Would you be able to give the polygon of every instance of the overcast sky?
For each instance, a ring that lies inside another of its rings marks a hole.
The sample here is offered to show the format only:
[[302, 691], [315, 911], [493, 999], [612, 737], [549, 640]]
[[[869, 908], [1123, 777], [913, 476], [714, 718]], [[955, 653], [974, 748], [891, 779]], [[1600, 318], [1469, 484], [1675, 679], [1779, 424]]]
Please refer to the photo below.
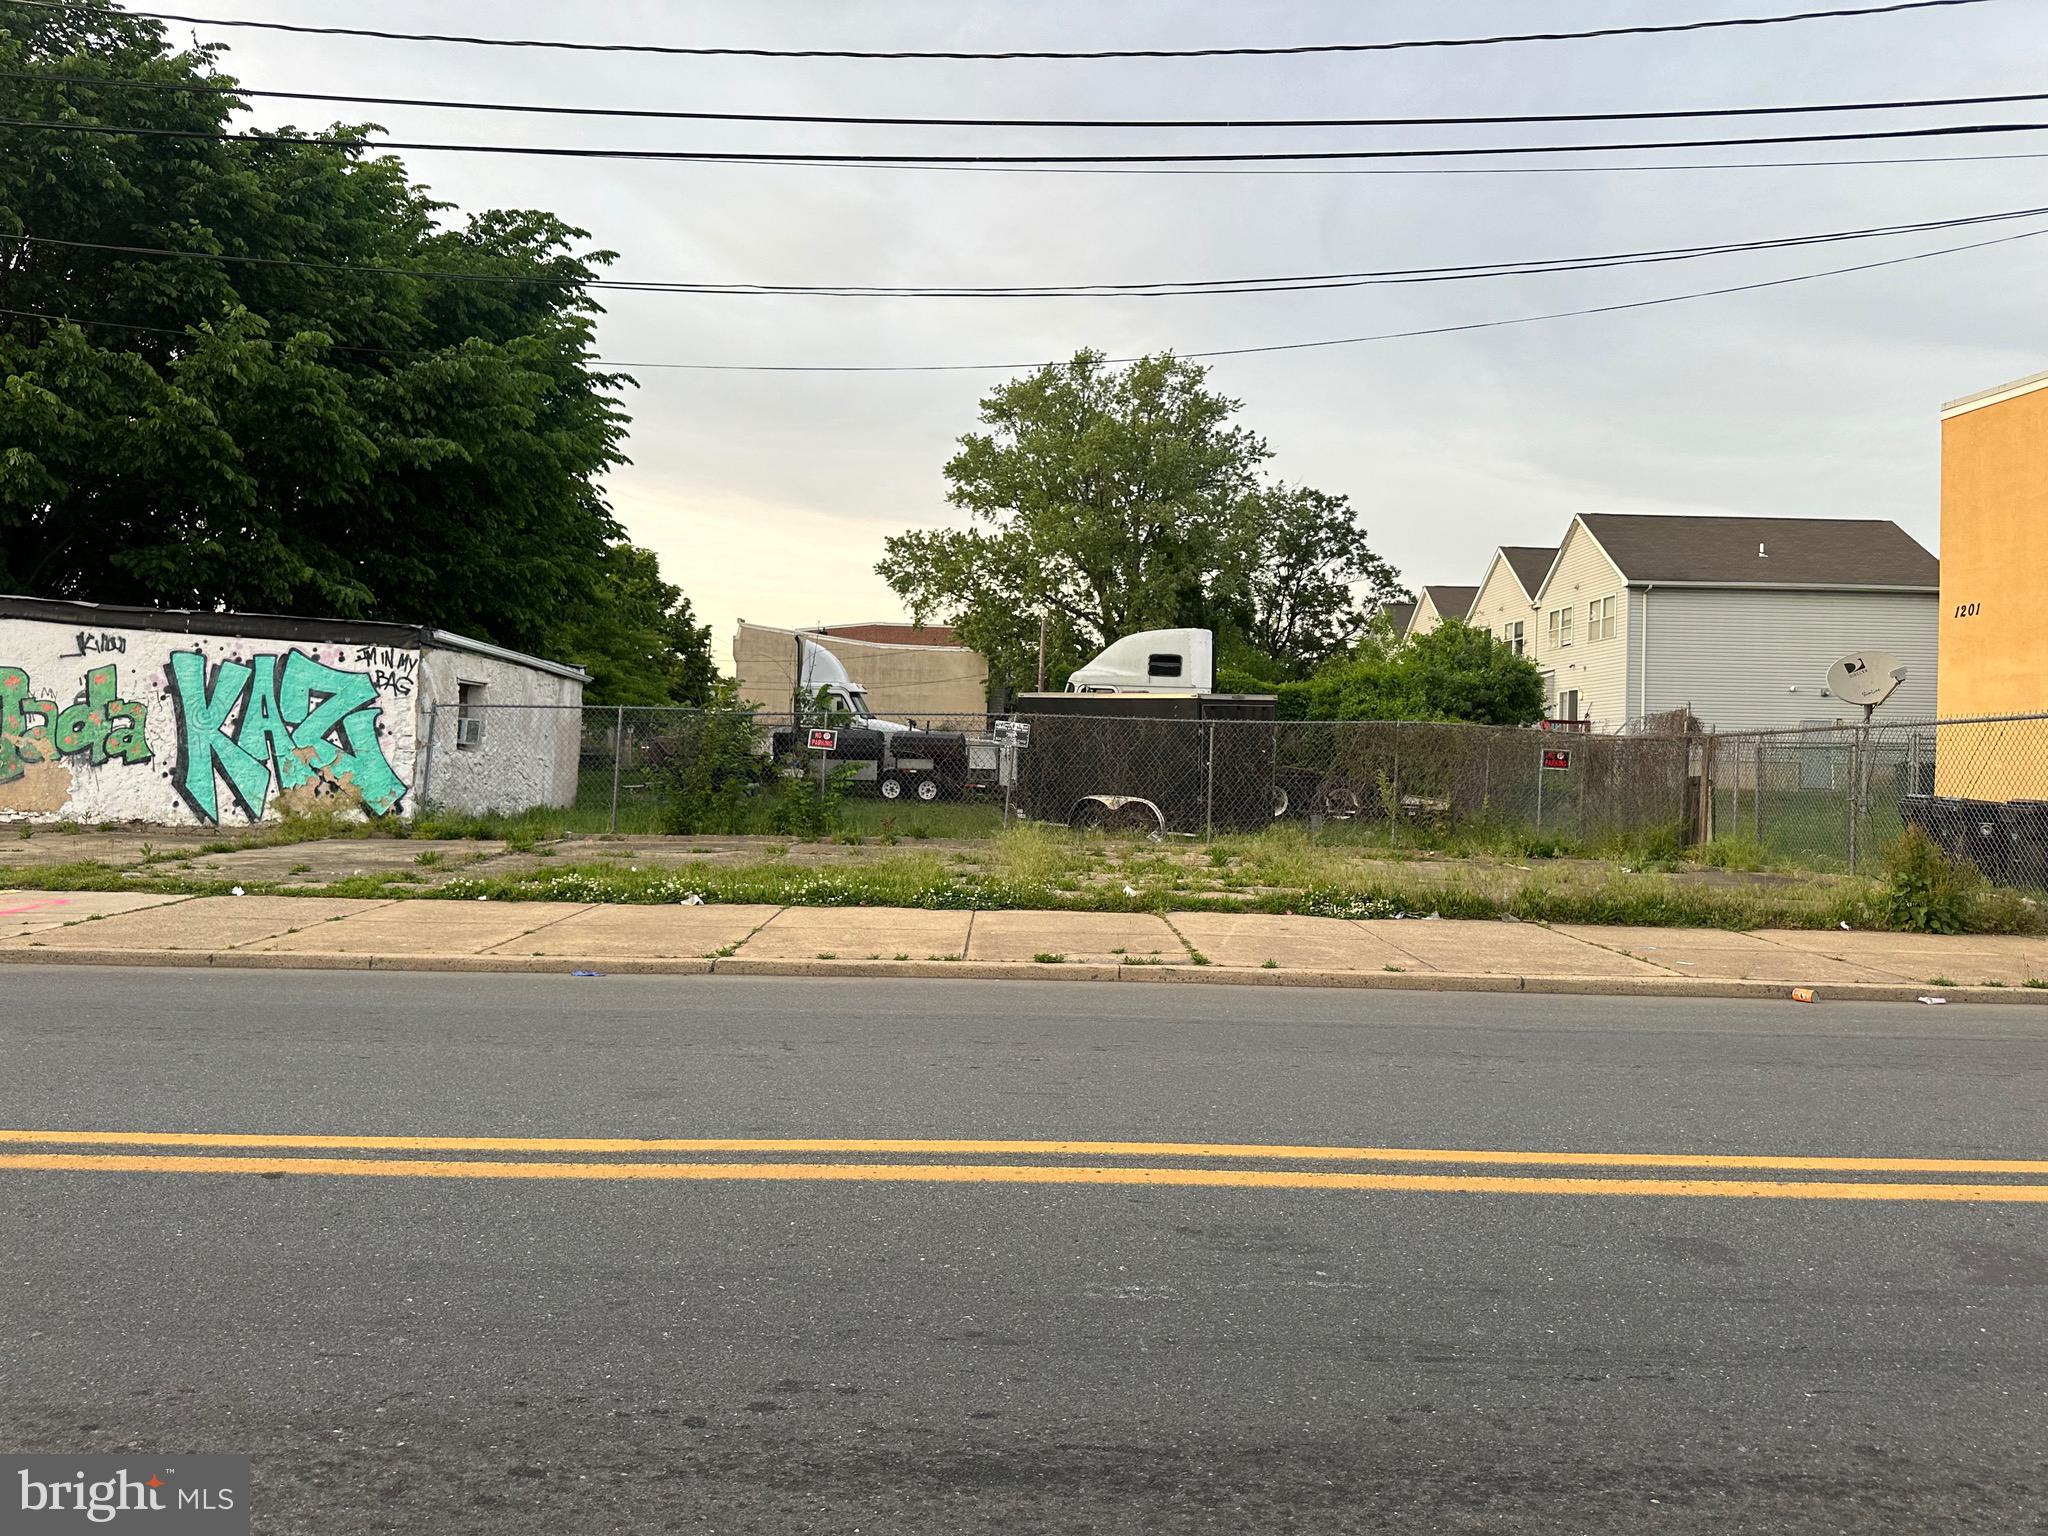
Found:
[[[1352, 498], [1378, 547], [1412, 583], [1477, 582], [1496, 543], [1552, 543], [1580, 509], [1889, 517], [1938, 548], [1937, 411], [1944, 400], [2048, 367], [2048, 238], [1788, 287], [1594, 318], [1217, 361], [1210, 376], [1275, 449], [1274, 473]], [[460, 207], [547, 207], [620, 254], [612, 275], [661, 280], [963, 284], [1144, 281], [1470, 263], [1757, 239], [2048, 205], [2048, 160], [1520, 175], [1051, 175], [543, 160], [412, 152], [412, 173]], [[972, 116], [1359, 116], [1617, 110], [1912, 98], [2040, 90], [2048, 74], [2048, 10], [2037, 0], [1992, 0], [1934, 11], [1695, 34], [1353, 56], [1114, 62], [880, 62], [654, 58], [316, 38], [174, 26], [232, 46], [226, 66], [254, 87], [620, 106]], [[893, 617], [902, 609], [872, 568], [887, 533], [954, 521], [940, 468], [999, 372], [855, 376], [644, 371], [630, 398], [632, 463], [608, 485], [618, 516], [692, 598], [726, 661], [736, 617], [787, 625]], [[1812, 271], [2011, 231], [1916, 236], [1603, 272], [1269, 296], [974, 301], [609, 295], [599, 338], [606, 358], [638, 363], [1003, 363], [1171, 348], [1188, 352], [1418, 328], [1619, 302]], [[1442, 0], [1412, 3], [915, 0], [541, 4], [526, 0], [190, 0], [181, 10], [397, 29], [771, 47], [972, 48], [1196, 47], [1558, 29], [1814, 8], [1799, 0]], [[541, 119], [433, 110], [259, 103], [257, 123], [380, 119], [395, 137], [727, 149], [902, 152], [1332, 147], [1636, 136], [1624, 127], [1193, 132], [853, 129]], [[2048, 152], [2048, 134], [1852, 147], [1838, 156]], [[2024, 107], [1923, 113], [1915, 122], [2048, 119]], [[1819, 157], [1829, 150], [1791, 147], [1726, 158]], [[1873, 115], [1816, 120], [1822, 128], [1876, 126]], [[1669, 164], [1670, 152], [1603, 159]]]

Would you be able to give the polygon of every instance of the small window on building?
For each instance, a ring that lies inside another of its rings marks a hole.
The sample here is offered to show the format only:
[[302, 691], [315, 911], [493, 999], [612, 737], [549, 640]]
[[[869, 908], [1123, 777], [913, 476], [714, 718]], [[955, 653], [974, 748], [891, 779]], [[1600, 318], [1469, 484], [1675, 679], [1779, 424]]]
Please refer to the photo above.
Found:
[[1558, 696], [1556, 720], [1575, 721], [1579, 718], [1579, 692], [1575, 689], [1562, 691]]
[[1549, 642], [1552, 649], [1570, 647], [1573, 642], [1574, 614], [1572, 608], [1551, 609], [1548, 616]]
[[1183, 658], [1179, 653], [1154, 653], [1148, 657], [1148, 677], [1156, 679], [1169, 678], [1178, 678], [1182, 676]]
[[1524, 654], [1526, 644], [1525, 621], [1515, 621], [1503, 626], [1503, 640], [1517, 656]]
[[456, 730], [456, 745], [459, 750], [480, 750], [484, 743], [484, 714], [483, 707], [486, 684], [458, 681], [458, 704]]
[[1613, 638], [1615, 634], [1615, 599], [1610, 596], [1589, 602], [1588, 607], [1587, 639], [1589, 643]]

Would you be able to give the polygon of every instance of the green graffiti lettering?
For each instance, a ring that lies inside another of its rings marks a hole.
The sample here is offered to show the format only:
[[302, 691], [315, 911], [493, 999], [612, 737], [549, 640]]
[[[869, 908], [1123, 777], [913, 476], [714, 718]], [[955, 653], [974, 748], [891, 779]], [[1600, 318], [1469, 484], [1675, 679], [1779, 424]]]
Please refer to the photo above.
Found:
[[373, 681], [364, 674], [339, 671], [294, 650], [281, 659], [271, 655], [218, 665], [209, 683], [205, 656], [197, 651], [171, 655], [171, 689], [178, 714], [182, 761], [176, 782], [187, 801], [202, 818], [218, 824], [217, 778], [226, 778], [238, 802], [253, 821], [263, 816], [274, 776], [280, 790], [312, 785], [317, 793], [353, 791], [371, 813], [386, 814], [398, 807], [408, 789], [389, 764], [376, 729], [382, 713]]
[[0, 784], [20, 778], [28, 765], [81, 754], [95, 766], [117, 758], [128, 764], [146, 763], [152, 756], [146, 740], [147, 707], [140, 702], [121, 699], [116, 665], [97, 667], [86, 673], [84, 698], [61, 709], [55, 700], [31, 697], [29, 676], [19, 668], [0, 668]]

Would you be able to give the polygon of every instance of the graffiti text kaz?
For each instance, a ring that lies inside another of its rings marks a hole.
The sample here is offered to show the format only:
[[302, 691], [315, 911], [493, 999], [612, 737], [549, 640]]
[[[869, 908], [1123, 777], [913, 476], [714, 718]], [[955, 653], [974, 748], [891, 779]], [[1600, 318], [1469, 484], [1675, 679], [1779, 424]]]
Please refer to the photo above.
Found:
[[262, 819], [274, 778], [279, 791], [309, 789], [312, 794], [350, 796], [375, 815], [396, 810], [408, 788], [388, 763], [380, 738], [378, 689], [370, 675], [329, 667], [295, 650], [282, 657], [258, 654], [247, 661], [223, 661], [209, 671], [206, 655], [198, 651], [172, 653], [169, 669], [181, 747], [177, 787], [194, 810], [207, 821], [219, 823], [218, 782], [223, 779], [250, 820]]

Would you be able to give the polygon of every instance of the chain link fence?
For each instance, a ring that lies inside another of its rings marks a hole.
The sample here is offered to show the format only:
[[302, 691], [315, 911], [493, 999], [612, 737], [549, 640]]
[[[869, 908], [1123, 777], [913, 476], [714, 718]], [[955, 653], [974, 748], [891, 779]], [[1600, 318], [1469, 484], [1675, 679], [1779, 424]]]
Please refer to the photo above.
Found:
[[983, 835], [1020, 820], [1198, 840], [1285, 824], [1399, 838], [1403, 827], [1434, 834], [1478, 826], [1584, 841], [1671, 831], [1694, 842], [1737, 843], [1820, 870], [1874, 871], [1884, 848], [1911, 824], [2000, 883], [2048, 888], [2048, 714], [1834, 726], [1776, 732], [1604, 735], [1457, 724], [1130, 716], [1090, 712], [918, 718], [895, 730], [843, 716], [494, 704], [432, 710], [422, 744], [412, 803], [434, 810], [485, 813], [557, 808], [573, 830], [634, 833], [807, 830], [801, 796], [827, 799], [857, 829], [923, 828], [917, 835]]
[[1997, 883], [2048, 889], [2048, 714], [1840, 725], [1776, 732], [1714, 734], [1701, 738], [1703, 840], [1741, 842], [1814, 868], [1867, 872], [1879, 868], [1884, 848], [1911, 826], [1920, 827], [1949, 855], [1974, 864]]

